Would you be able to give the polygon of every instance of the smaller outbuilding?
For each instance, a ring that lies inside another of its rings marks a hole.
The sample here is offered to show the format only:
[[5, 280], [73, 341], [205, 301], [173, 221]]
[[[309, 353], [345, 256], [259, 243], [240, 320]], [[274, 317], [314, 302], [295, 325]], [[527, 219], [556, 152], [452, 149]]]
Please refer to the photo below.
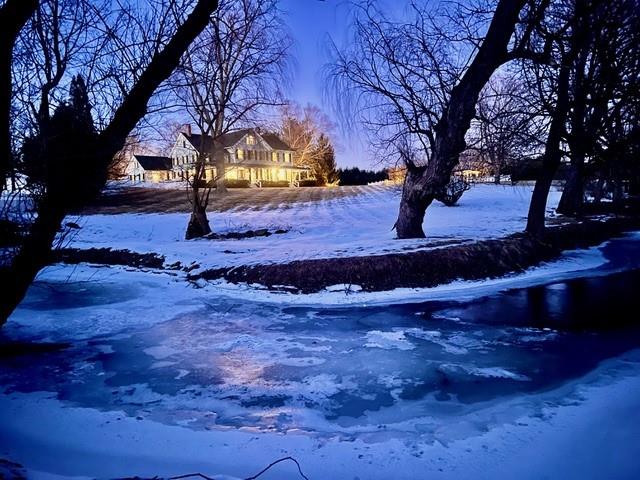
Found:
[[172, 162], [171, 158], [162, 156], [133, 155], [131, 162], [127, 165], [126, 173], [130, 181], [137, 181], [158, 182], [171, 179]]

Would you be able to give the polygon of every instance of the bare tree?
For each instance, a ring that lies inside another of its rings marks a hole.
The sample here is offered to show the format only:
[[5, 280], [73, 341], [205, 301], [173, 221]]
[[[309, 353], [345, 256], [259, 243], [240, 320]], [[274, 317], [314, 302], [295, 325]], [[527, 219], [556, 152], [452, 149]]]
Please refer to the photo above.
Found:
[[598, 19], [605, 14], [608, 2], [601, 0], [574, 2], [570, 0], [559, 0], [553, 3], [549, 13], [536, 33], [536, 41], [545, 45], [548, 55], [545, 61], [527, 65], [527, 71], [531, 76], [534, 87], [539, 93], [539, 99], [550, 119], [541, 169], [537, 179], [530, 205], [526, 230], [531, 234], [539, 237], [544, 234], [546, 205], [551, 183], [564, 155], [568, 137], [567, 123], [576, 105], [573, 90], [577, 80], [583, 75], [585, 66], [590, 54]]
[[[536, 34], [536, 41], [546, 45], [549, 55], [545, 61], [529, 65], [524, 71], [531, 76], [541, 103], [549, 118], [549, 126], [542, 167], [534, 189], [528, 216], [527, 232], [540, 237], [544, 232], [547, 196], [554, 176], [565, 154], [571, 161], [571, 174], [566, 185], [560, 210], [575, 213], [580, 210], [583, 200], [583, 178], [586, 159], [598, 152], [601, 159], [609, 153], [604, 134], [615, 122], [607, 112], [633, 105], [634, 95], [621, 95], [613, 92], [637, 91], [638, 79], [630, 75], [623, 79], [614, 73], [626, 59], [619, 60], [624, 54], [633, 57], [633, 36], [625, 35], [617, 29], [627, 24], [627, 19], [634, 19], [627, 25], [638, 24], [636, 2], [593, 0], [581, 2], [558, 0], [552, 4], [552, 9]], [[628, 51], [616, 50], [616, 46], [622, 44], [631, 47]], [[615, 157], [630, 158], [619, 150], [615, 150]], [[637, 32], [637, 27], [627, 27], [629, 32]], [[621, 150], [633, 151], [629, 144]], [[616, 34], [606, 33], [612, 27]], [[604, 56], [601, 49], [610, 52]]]
[[468, 148], [476, 153], [480, 164], [494, 176], [494, 182], [499, 185], [502, 174], [512, 172], [518, 163], [525, 161], [539, 151], [542, 145], [539, 141], [541, 119], [537, 107], [531, 100], [532, 93], [526, 88], [526, 82], [513, 71], [508, 74], [493, 76], [482, 92], [478, 100], [476, 118], [467, 137]]
[[[636, 0], [614, 0], [606, 3], [606, 14], [601, 6], [588, 20], [592, 32], [587, 39], [587, 43], [576, 64], [570, 80], [570, 110], [567, 121], [567, 140], [571, 165], [557, 212], [567, 215], [581, 214], [584, 201], [584, 187], [588, 175], [597, 172], [600, 180], [616, 175], [615, 161], [606, 162], [608, 167], [602, 168], [603, 159], [610, 157], [606, 140], [612, 133], [620, 130], [611, 127], [627, 117], [627, 132], [637, 124], [637, 117], [624, 115], [630, 113], [640, 94], [640, 33], [640, 6]], [[614, 148], [619, 165], [623, 164], [628, 148]], [[620, 179], [609, 178], [610, 182], [618, 184]], [[599, 2], [590, 2], [595, 8]], [[611, 146], [618, 143], [614, 141]]]
[[317, 106], [308, 104], [304, 107], [294, 104], [289, 104], [282, 109], [280, 124], [278, 129], [282, 138], [294, 151], [294, 162], [295, 166], [311, 168], [319, 184], [335, 181], [335, 169], [334, 148], [331, 141], [335, 127], [328, 117]]
[[[106, 91], [110, 80], [121, 89], [121, 95], [112, 95], [110, 103], [97, 105], [96, 110], [111, 111], [109, 118], [98, 130], [94, 128], [86, 86], [77, 75], [72, 78], [70, 102], [61, 104], [56, 110], [57, 120], [55, 124], [38, 132], [38, 154], [48, 173], [42, 182], [42, 190], [34, 206], [38, 213], [32, 223], [23, 227], [28, 231], [22, 240], [0, 267], [0, 281], [5, 287], [0, 305], [0, 323], [4, 322], [23, 297], [36, 274], [50, 259], [51, 249], [65, 216], [72, 210], [80, 208], [99, 194], [104, 185], [114, 157], [123, 147], [129, 134], [147, 112], [149, 102], [158, 88], [173, 72], [185, 50], [206, 26], [210, 16], [217, 7], [217, 1], [200, 0], [194, 5], [181, 1], [185, 18], [166, 15], [152, 15], [154, 21], [163, 23], [163, 27], [157, 30], [152, 23], [137, 37], [139, 42], [121, 43], [123, 39], [135, 37], [132, 33], [133, 24], [129, 23], [124, 32], [133, 35], [114, 38], [112, 28], [114, 24], [108, 21], [103, 24], [108, 33], [97, 47], [104, 55], [94, 56], [90, 70], [99, 66], [104, 73], [124, 70], [125, 66], [143, 68], [115, 78], [111, 75], [101, 76]], [[110, 19], [120, 21], [128, 16], [121, 11], [112, 11]], [[164, 7], [173, 11], [177, 3], [166, 1]], [[163, 32], [152, 39], [146, 36], [149, 31]], [[136, 56], [142, 52], [151, 53], [141, 59]], [[128, 20], [139, 18], [131, 15]], [[129, 56], [126, 63], [123, 56]]]
[[433, 4], [422, 6], [411, 3], [413, 22], [392, 21], [367, 1], [359, 4], [353, 26], [354, 34], [353, 47], [342, 51], [334, 48], [335, 61], [329, 72], [337, 98], [338, 109], [344, 112], [357, 111], [361, 119], [389, 145], [408, 144], [413, 150], [420, 149], [419, 163], [415, 162], [412, 155], [404, 155], [407, 169], [398, 218], [395, 227], [399, 238], [424, 237], [422, 225], [426, 209], [447, 185], [461, 153], [466, 148], [465, 135], [475, 114], [475, 106], [480, 92], [498, 68], [511, 60], [530, 53], [527, 47], [532, 30], [543, 14], [549, 1], [500, 0], [493, 10], [460, 2], [451, 7], [447, 5], [434, 10]]
[[188, 177], [192, 213], [187, 229], [187, 238], [199, 237], [212, 232], [206, 215], [211, 193], [211, 185], [206, 183], [206, 170], [215, 165], [216, 194], [222, 193], [225, 189], [225, 168], [223, 152], [219, 146], [218, 139], [227, 133], [257, 119], [265, 108], [283, 104], [281, 88], [287, 78], [288, 54], [292, 42], [283, 24], [277, 0], [222, 0], [220, 7], [205, 30], [184, 56], [178, 71], [176, 91], [199, 129], [202, 140], [193, 168], [193, 174]]

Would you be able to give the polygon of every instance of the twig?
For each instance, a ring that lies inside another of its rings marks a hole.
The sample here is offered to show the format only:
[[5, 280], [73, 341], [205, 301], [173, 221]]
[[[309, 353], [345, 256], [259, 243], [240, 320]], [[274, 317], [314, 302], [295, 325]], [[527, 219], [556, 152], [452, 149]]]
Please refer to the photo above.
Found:
[[206, 480], [216, 480], [212, 478], [200, 473], [193, 473], [191, 474], [187, 474], [178, 476], [170, 477], [169, 480], [175, 480], [187, 478], [192, 477], [198, 477], [202, 478]]
[[[255, 480], [276, 465], [280, 463], [288, 460], [294, 462], [296, 466], [301, 477], [305, 480], [309, 480], [309, 478], [303, 473], [300, 464], [294, 457], [288, 456], [279, 459], [273, 462], [256, 474], [250, 477], [248, 477], [244, 480]], [[193, 473], [177, 476], [171, 477], [167, 480], [177, 480], [184, 479], [192, 477], [197, 477], [201, 478], [205, 480], [216, 480], [211, 477], [209, 477], [201, 473]]]
[[302, 473], [301, 467], [298, 461], [294, 457], [288, 456], [279, 459], [273, 462], [258, 473], [254, 476], [248, 477], [244, 480], [254, 480], [266, 472], [274, 466], [282, 462], [289, 460], [295, 463], [297, 467], [299, 473], [302, 478], [306, 480], [310, 479]]

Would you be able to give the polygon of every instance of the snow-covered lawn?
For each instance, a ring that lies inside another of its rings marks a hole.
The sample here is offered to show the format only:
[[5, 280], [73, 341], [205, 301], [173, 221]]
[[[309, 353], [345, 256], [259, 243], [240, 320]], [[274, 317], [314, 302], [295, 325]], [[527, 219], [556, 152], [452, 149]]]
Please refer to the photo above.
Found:
[[[208, 267], [263, 263], [285, 262], [301, 259], [368, 255], [431, 248], [443, 241], [465, 241], [498, 237], [524, 229], [532, 186], [497, 186], [480, 184], [465, 193], [458, 207], [446, 207], [436, 202], [428, 210], [424, 227], [428, 238], [421, 240], [397, 240], [392, 228], [396, 219], [400, 193], [397, 188], [378, 186], [365, 187], [362, 194], [324, 201], [280, 205], [276, 208], [270, 205], [255, 209], [242, 208], [230, 211], [210, 213], [209, 218], [214, 231], [221, 233], [263, 228], [289, 230], [286, 234], [239, 240], [184, 240], [184, 233], [189, 216], [185, 213], [150, 214], [91, 215], [80, 218], [80, 229], [69, 246], [82, 248], [99, 247], [124, 248], [139, 252], [156, 252], [166, 256], [168, 262], [196, 263]], [[559, 199], [559, 192], [552, 190], [548, 207], [553, 210]]]

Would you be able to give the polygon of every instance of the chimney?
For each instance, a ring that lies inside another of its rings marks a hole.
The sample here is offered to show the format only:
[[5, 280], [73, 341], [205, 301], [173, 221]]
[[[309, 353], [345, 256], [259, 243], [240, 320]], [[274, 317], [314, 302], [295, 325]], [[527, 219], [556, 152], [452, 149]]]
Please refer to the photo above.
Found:
[[184, 124], [181, 131], [184, 134], [187, 136], [191, 136], [192, 134], [191, 124]]

